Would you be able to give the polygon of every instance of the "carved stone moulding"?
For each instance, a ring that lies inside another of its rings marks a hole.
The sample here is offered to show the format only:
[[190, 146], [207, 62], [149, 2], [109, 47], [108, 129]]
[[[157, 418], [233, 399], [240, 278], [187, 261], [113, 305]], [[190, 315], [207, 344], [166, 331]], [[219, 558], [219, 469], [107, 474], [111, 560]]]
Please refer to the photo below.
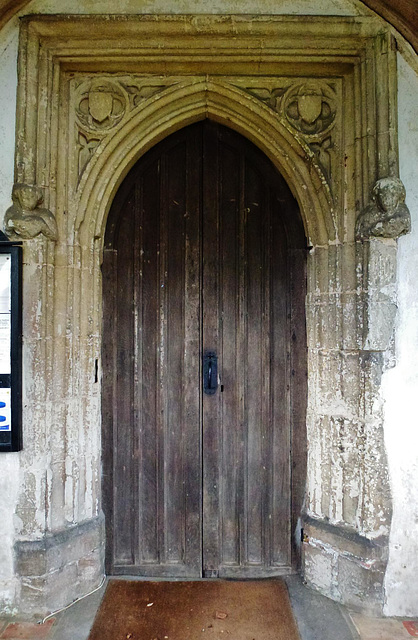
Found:
[[356, 227], [356, 237], [360, 239], [374, 237], [395, 239], [409, 232], [411, 228], [411, 218], [409, 210], [405, 203], [406, 192], [403, 183], [399, 178], [391, 177], [378, 179], [372, 190], [371, 197], [372, 201], [357, 218]]
[[[338, 100], [334, 83], [330, 83], [316, 79], [307, 79], [302, 83], [298, 77], [292, 80], [285, 78], [275, 78], [272, 82], [271, 78], [260, 79], [251, 86], [247, 79], [233, 80], [234, 84], [244, 85], [246, 90], [262, 100], [287, 120], [289, 124], [299, 132], [314, 139], [321, 138], [329, 132], [335, 123], [335, 119]], [[264, 80], [267, 86], [262, 86]]]
[[43, 194], [41, 189], [27, 184], [16, 183], [13, 187], [12, 196], [13, 205], [6, 210], [4, 221], [4, 230], [8, 237], [13, 240], [30, 239], [43, 234], [47, 239], [57, 241], [57, 226], [55, 218], [52, 212], [47, 209], [40, 206], [43, 201]]
[[[299, 78], [272, 78], [258, 77], [256, 86], [252, 86], [252, 77], [240, 78], [223, 76], [222, 81], [244, 90], [274, 111], [279, 121], [297, 135], [310, 153], [318, 172], [327, 183], [335, 204], [342, 198], [340, 159], [338, 151], [342, 146], [341, 113], [337, 113], [337, 106], [342, 104], [341, 96], [342, 82], [337, 79], [329, 83], [313, 78], [301, 83]], [[138, 76], [108, 76], [99, 75], [70, 81], [71, 102], [75, 106], [74, 122], [78, 156], [76, 160], [79, 180], [102, 140], [108, 139], [118, 128], [119, 123], [128, 119], [140, 104], [170, 87], [190, 81], [188, 76], [170, 78], [170, 82]], [[217, 76], [210, 76], [211, 81], [217, 82]]]
[[177, 79], [171, 78], [164, 81], [160, 78], [151, 78], [147, 76], [119, 76], [104, 74], [81, 76], [69, 80], [70, 92], [70, 103], [74, 110], [70, 117], [70, 129], [73, 124], [77, 141], [77, 153], [78, 183], [87, 165], [101, 142], [117, 130], [121, 122], [129, 118], [132, 111], [143, 101], [152, 97], [178, 81]]
[[342, 198], [343, 186], [341, 182], [341, 156], [343, 129], [344, 107], [342, 98], [343, 88], [343, 82], [342, 78], [325, 79], [312, 77], [302, 80], [298, 77], [290, 78], [250, 78], [230, 79], [235, 86], [240, 86], [266, 104], [277, 113], [284, 125], [289, 127], [308, 147], [312, 151], [318, 166], [329, 186], [336, 206]]
[[83, 84], [79, 89], [78, 104], [76, 104], [76, 115], [81, 127], [94, 131], [105, 131], [113, 128], [120, 122], [126, 110], [127, 100], [127, 96], [120, 85], [108, 80], [103, 80], [97, 79]]
[[[39, 77], [49, 85], [45, 90], [51, 94], [54, 77], [59, 79], [65, 105], [68, 99], [66, 81], [72, 85], [70, 121], [74, 120], [76, 133], [69, 132], [78, 156], [73, 162], [68, 188], [71, 200], [82, 175], [104, 138], [117, 133], [139, 106], [187, 76], [192, 80], [197, 76], [222, 80], [251, 94], [264, 103], [307, 149], [312, 172], [320, 184], [325, 183], [332, 196], [335, 210], [345, 203], [348, 208], [366, 204], [366, 190], [380, 175], [397, 174], [396, 141], [385, 133], [393, 129], [394, 123], [376, 114], [380, 109], [383, 114], [394, 93], [393, 77], [394, 55], [386, 55], [390, 50], [390, 33], [382, 34], [381, 22], [372, 18], [315, 18], [310, 20], [277, 16], [100, 16], [43, 17], [27, 17], [22, 22], [21, 45], [21, 77], [17, 128], [26, 134], [18, 137], [16, 164], [17, 181], [47, 186], [56, 159], [38, 153], [42, 142], [35, 134], [35, 116], [26, 109], [26, 88], [31, 91], [31, 77]], [[367, 87], [374, 86], [374, 67], [379, 75], [379, 102], [370, 101]], [[39, 109], [40, 118], [52, 118], [54, 110]], [[342, 232], [350, 232], [338, 211]], [[33, 76], [28, 70], [39, 65], [41, 73]], [[364, 160], [369, 166], [364, 172], [358, 164]], [[91, 28], [101, 37], [91, 39]]]
[[78, 79], [75, 84], [76, 86], [74, 100], [77, 121], [81, 129], [97, 132], [104, 133], [116, 127], [128, 111], [136, 107], [140, 101], [151, 97], [161, 91], [174, 82], [173, 78], [168, 82], [162, 82], [148, 77], [134, 76], [111, 77], [100, 74], [96, 77], [92, 76], [85, 80]]
[[[411, 230], [411, 215], [405, 202], [406, 192], [401, 179], [389, 176], [377, 180], [371, 191], [370, 202], [356, 218], [356, 238], [361, 245], [363, 280], [362, 330], [361, 343], [364, 351], [385, 352], [393, 348], [393, 338], [397, 307], [396, 284], [396, 267], [397, 239]], [[395, 362], [393, 353], [387, 357], [387, 366], [393, 366]]]
[[336, 111], [336, 93], [330, 84], [310, 81], [305, 83], [295, 85], [287, 94], [283, 102], [283, 111], [289, 123], [297, 130], [306, 136], [314, 139], [328, 134], [335, 123]]

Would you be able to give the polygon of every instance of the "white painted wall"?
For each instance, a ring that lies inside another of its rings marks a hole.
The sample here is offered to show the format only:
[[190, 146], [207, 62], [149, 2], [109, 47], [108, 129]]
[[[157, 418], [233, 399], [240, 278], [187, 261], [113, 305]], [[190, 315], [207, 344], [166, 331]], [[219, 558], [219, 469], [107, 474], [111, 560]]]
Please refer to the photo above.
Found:
[[400, 176], [406, 187], [408, 204], [412, 218], [412, 232], [398, 241], [398, 314], [396, 326], [396, 346], [397, 366], [385, 373], [383, 387], [385, 402], [385, 434], [394, 507], [390, 541], [389, 563], [386, 576], [386, 614], [400, 616], [418, 616], [418, 389], [418, 74], [398, 55]]
[[[13, 182], [13, 162], [15, 142], [15, 124], [16, 98], [18, 33], [16, 27], [4, 29], [0, 36], [0, 85], [3, 89], [0, 93], [0, 213], [1, 215], [11, 203], [10, 193]], [[12, 549], [14, 541], [14, 516], [16, 504], [18, 499], [19, 481], [19, 466], [20, 456], [18, 453], [0, 454], [0, 524], [1, 535], [0, 554], [0, 610], [12, 614], [15, 595], [16, 582], [14, 576]]]

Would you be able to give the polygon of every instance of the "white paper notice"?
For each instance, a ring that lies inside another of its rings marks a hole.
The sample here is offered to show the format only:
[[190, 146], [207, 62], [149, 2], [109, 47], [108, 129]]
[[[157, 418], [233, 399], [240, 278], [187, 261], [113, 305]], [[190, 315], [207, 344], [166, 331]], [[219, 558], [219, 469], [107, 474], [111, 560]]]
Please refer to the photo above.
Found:
[[8, 254], [0, 254], [0, 374], [10, 374], [11, 368], [11, 278], [11, 256]]
[[0, 432], [11, 431], [11, 388], [0, 388]]

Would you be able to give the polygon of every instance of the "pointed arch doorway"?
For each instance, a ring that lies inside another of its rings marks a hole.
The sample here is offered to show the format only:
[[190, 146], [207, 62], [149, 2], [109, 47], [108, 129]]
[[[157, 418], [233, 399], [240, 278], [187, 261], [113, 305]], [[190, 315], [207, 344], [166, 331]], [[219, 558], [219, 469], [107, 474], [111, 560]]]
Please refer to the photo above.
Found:
[[298, 566], [295, 530], [303, 499], [306, 454], [306, 401], [305, 266], [306, 242], [298, 207], [286, 183], [263, 153], [241, 135], [208, 119], [188, 126], [163, 140], [138, 161], [119, 188], [110, 211], [106, 231], [103, 265], [103, 439], [104, 457], [103, 490], [107, 529], [107, 572], [113, 574], [178, 577], [258, 577], [288, 573]]

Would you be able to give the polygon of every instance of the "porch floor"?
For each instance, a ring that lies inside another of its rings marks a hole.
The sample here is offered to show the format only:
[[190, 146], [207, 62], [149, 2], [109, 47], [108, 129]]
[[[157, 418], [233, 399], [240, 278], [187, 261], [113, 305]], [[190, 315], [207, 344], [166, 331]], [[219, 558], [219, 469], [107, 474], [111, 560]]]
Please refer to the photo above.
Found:
[[[325, 597], [318, 594], [306, 587], [298, 576], [291, 576], [286, 581], [294, 613], [302, 640], [407, 640], [413, 637], [418, 637], [418, 622], [405, 621], [385, 618], [372, 618], [352, 612]], [[78, 602], [65, 611], [57, 614], [43, 625], [38, 625], [13, 619], [0, 618], [0, 640], [87, 640], [95, 616], [105, 591], [106, 584], [100, 590]]]

